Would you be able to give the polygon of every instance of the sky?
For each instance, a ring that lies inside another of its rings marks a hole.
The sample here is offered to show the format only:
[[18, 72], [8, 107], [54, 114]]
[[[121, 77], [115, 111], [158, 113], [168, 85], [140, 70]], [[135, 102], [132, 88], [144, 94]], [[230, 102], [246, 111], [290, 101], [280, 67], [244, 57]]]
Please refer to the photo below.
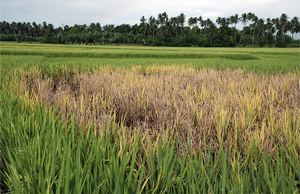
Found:
[[140, 23], [140, 18], [144, 15], [146, 19], [152, 16], [156, 17], [160, 13], [167, 12], [169, 18], [177, 16], [181, 13], [186, 14], [186, 21], [190, 17], [197, 17], [202, 16], [203, 20], [209, 18], [215, 23], [217, 17], [228, 17], [237, 14], [240, 16], [244, 13], [252, 12], [260, 18], [266, 19], [267, 17], [273, 18], [280, 17], [282, 13], [286, 13], [290, 20], [296, 16], [300, 18], [300, 0], [83, 0], [0, 0], [1, 11], [0, 20], [10, 22], [28, 22], [32, 23], [34, 21], [39, 24], [45, 21], [49, 24], [53, 24], [55, 28], [65, 25], [73, 26], [75, 24], [81, 25], [100, 22], [101, 26], [108, 24], [113, 24], [116, 26], [124, 23], [132, 25]]

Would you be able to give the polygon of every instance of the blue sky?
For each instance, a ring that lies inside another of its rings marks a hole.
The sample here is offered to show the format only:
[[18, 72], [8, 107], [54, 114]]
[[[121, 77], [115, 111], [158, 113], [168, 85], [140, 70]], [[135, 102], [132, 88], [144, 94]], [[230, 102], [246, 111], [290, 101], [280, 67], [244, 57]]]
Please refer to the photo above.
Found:
[[281, 13], [286, 13], [291, 20], [295, 16], [300, 17], [300, 0], [84, 0], [1, 0], [1, 16], [0, 20], [10, 22], [32, 22], [41, 23], [45, 21], [52, 24], [56, 27], [63, 25], [61, 24], [72, 26], [75, 24], [89, 24], [93, 22], [100, 22], [101, 25], [110, 24], [119, 25], [124, 23], [132, 25], [140, 23], [139, 19], [144, 15], [147, 19], [151, 16], [157, 17], [158, 13], [166, 11], [169, 17], [177, 16], [181, 13], [185, 14], [187, 18], [192, 17], [197, 17], [201, 15], [204, 19], [209, 18], [215, 22], [217, 17], [228, 17], [235, 14], [239, 14], [251, 12], [256, 14], [260, 18], [271, 18], [280, 17]]

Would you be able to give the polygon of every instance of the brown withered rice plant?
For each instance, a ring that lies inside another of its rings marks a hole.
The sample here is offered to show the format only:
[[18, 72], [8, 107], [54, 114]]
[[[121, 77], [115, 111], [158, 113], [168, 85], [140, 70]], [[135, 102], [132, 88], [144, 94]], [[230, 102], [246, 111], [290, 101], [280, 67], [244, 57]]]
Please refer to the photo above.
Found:
[[224, 148], [231, 148], [237, 152], [246, 154], [248, 149], [255, 141], [264, 152], [272, 153], [278, 144], [278, 138], [284, 130], [292, 144], [299, 145], [300, 109], [300, 99], [298, 79], [299, 75], [292, 74], [284, 75], [259, 75], [251, 73], [246, 74], [241, 71], [234, 71], [196, 70], [192, 68], [182, 68], [175, 66], [169, 66], [161, 67], [155, 66], [144, 69], [138, 66], [130, 69], [102, 67], [90, 73], [74, 74], [70, 79], [43, 79], [38, 75], [32, 81], [24, 80], [31, 98], [40, 98], [50, 106], [57, 105], [58, 112], [62, 112], [62, 119], [67, 119], [76, 112], [77, 123], [83, 127], [90, 125], [97, 128], [104, 125], [115, 114], [116, 122], [123, 124], [122, 129], [127, 131], [138, 128], [154, 141], [158, 135], [163, 137], [167, 129], [170, 137], [177, 132], [184, 142], [188, 141], [188, 132], [190, 132], [193, 147], [198, 150], [200, 146], [208, 146], [207, 142], [212, 142], [212, 148], [216, 150], [222, 140]]

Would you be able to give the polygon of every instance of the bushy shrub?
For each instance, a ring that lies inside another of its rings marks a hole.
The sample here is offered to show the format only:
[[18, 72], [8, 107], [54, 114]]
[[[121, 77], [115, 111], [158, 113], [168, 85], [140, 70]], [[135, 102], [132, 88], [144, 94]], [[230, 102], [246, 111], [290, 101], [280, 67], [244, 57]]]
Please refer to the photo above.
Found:
[[277, 47], [283, 48], [287, 46], [286, 42], [282, 41], [278, 41], [276, 44], [276, 48]]

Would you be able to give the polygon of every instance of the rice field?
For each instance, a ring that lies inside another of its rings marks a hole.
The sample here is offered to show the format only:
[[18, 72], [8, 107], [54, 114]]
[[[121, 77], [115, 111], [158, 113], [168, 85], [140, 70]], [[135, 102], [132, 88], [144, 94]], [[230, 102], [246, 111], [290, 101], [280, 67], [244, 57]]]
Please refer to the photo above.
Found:
[[300, 193], [300, 96], [299, 49], [257, 48], [175, 48], [159, 47], [55, 45], [5, 43], [1, 42], [1, 107], [0, 111], [1, 133], [1, 192], [35, 193], [191, 193]]

